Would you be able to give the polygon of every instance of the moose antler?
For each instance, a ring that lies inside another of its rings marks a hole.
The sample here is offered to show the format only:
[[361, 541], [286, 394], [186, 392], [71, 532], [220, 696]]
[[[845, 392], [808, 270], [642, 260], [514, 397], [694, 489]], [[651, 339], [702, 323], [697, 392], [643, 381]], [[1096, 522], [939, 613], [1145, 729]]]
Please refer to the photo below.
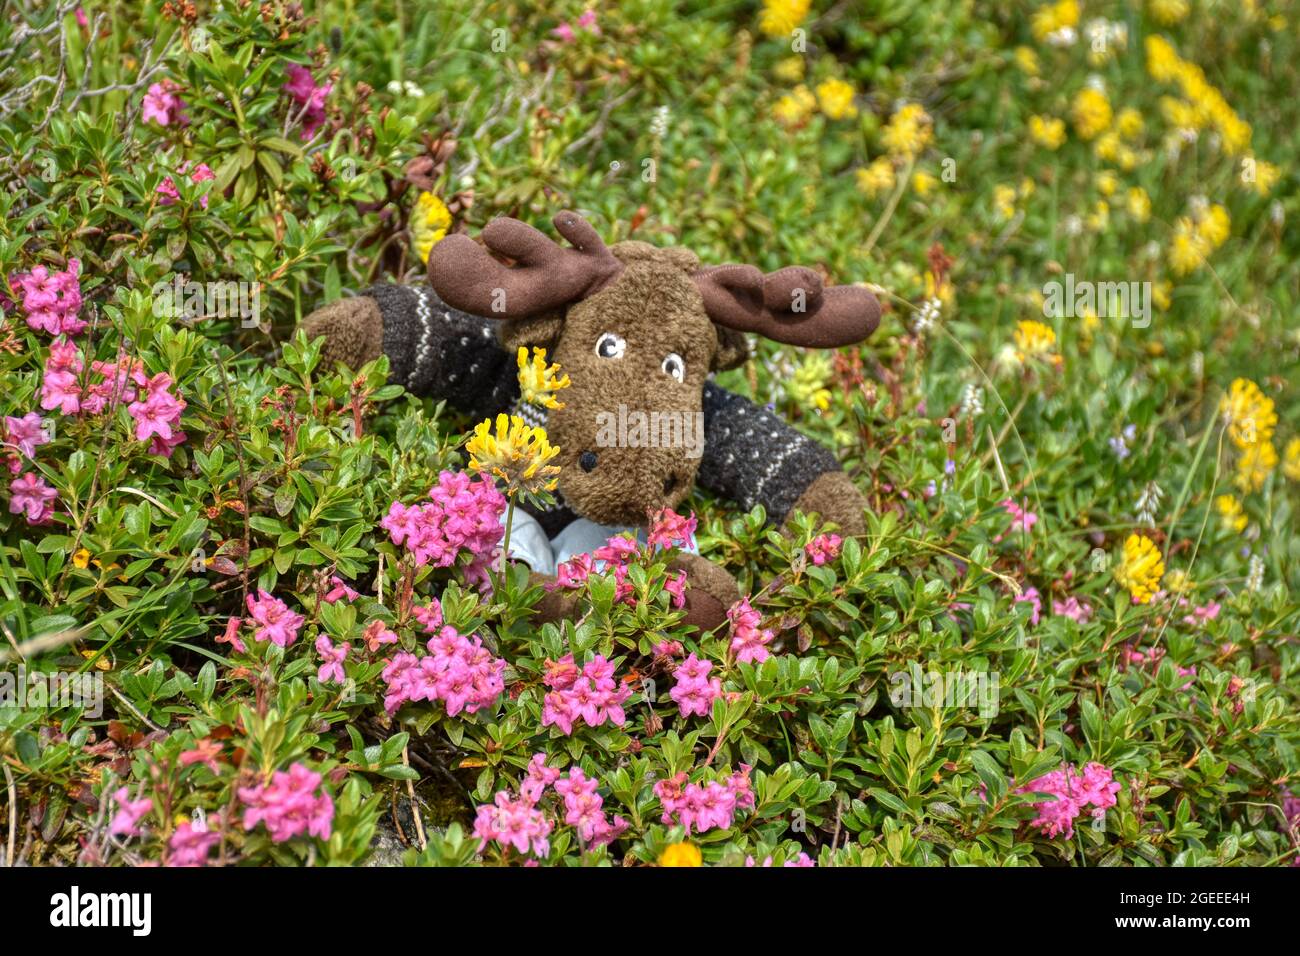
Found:
[[806, 267], [787, 267], [766, 275], [752, 265], [725, 265], [699, 270], [692, 277], [703, 298], [706, 311], [716, 325], [744, 332], [752, 332], [781, 343], [812, 348], [831, 348], [858, 342], [868, 337], [879, 324], [880, 303], [868, 289], [854, 286], [824, 288], [820, 275]]
[[[506, 319], [535, 315], [591, 295], [612, 281], [624, 267], [603, 244], [594, 227], [572, 211], [562, 211], [552, 219], [556, 229], [574, 248], [564, 248], [532, 226], [511, 218], [494, 219], [482, 231], [483, 246], [463, 234], [450, 235], [433, 246], [428, 263], [430, 282], [441, 299], [455, 308], [474, 315]], [[494, 258], [490, 250], [517, 263], [510, 267]]]

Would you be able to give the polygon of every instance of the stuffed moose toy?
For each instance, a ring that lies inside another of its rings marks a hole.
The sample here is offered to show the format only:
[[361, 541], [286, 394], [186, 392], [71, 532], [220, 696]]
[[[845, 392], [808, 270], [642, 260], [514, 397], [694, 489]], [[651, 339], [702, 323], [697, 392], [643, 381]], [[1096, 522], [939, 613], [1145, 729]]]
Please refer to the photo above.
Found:
[[[850, 286], [825, 288], [816, 271], [792, 266], [766, 275], [750, 264], [702, 268], [693, 252], [628, 240], [606, 247], [590, 223], [566, 210], [554, 217], [555, 228], [572, 246], [566, 249], [524, 222], [501, 217], [482, 229], [482, 245], [463, 234], [452, 234], [433, 246], [428, 263], [429, 286], [382, 285], [316, 310], [304, 322], [309, 337], [325, 336], [324, 357], [355, 369], [385, 353], [392, 381], [479, 418], [509, 411], [546, 428], [551, 443], [559, 447], [557, 505], [547, 510], [516, 508], [509, 557], [527, 562], [535, 578], [545, 582], [568, 557], [593, 551], [618, 531], [644, 529], [652, 512], [677, 506], [696, 484], [747, 509], [762, 503], [769, 520], [780, 523], [793, 511], [816, 513], [848, 535], [861, 535], [866, 502], [830, 452], [770, 412], [710, 381], [711, 373], [740, 366], [748, 356], [746, 332], [798, 347], [831, 348], [863, 341], [879, 324], [880, 304], [868, 289]], [[615, 448], [597, 440], [598, 420], [619, 407], [702, 417], [703, 450], [648, 445]], [[686, 572], [686, 622], [704, 630], [715, 628], [740, 594], [731, 574], [696, 553], [681, 553], [675, 567]], [[570, 378], [563, 407], [547, 411], [520, 403], [515, 356], [520, 347], [542, 347]], [[550, 590], [538, 608], [543, 619], [567, 617], [573, 598]]]

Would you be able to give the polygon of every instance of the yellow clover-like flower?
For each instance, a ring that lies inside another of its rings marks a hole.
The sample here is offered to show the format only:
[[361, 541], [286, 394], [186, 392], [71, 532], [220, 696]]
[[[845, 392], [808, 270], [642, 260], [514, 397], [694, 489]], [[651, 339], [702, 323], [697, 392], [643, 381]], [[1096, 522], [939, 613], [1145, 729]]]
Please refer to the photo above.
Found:
[[545, 429], [528, 425], [522, 418], [501, 413], [494, 420], [488, 419], [477, 425], [466, 447], [471, 457], [469, 465], [472, 470], [500, 478], [506, 483], [508, 495], [521, 491], [532, 494], [554, 490], [560, 468], [549, 463], [558, 455], [559, 448], [550, 444]]
[[855, 117], [858, 112], [853, 100], [855, 90], [852, 85], [842, 79], [830, 78], [817, 85], [816, 94], [821, 109], [830, 119], [835, 120]]
[[1044, 323], [1032, 320], [1023, 320], [1018, 323], [1014, 336], [1018, 359], [1022, 362], [1029, 358], [1039, 357], [1052, 360], [1056, 339], [1054, 331]]
[[1115, 578], [1121, 586], [1127, 589], [1134, 600], [1142, 604], [1149, 603], [1159, 587], [1165, 568], [1159, 552], [1154, 543], [1144, 535], [1133, 534], [1125, 541], [1122, 559], [1115, 571]]
[[1257, 384], [1248, 379], [1238, 378], [1232, 382], [1227, 393], [1221, 401], [1220, 409], [1229, 430], [1229, 437], [1238, 448], [1243, 450], [1259, 442], [1265, 442], [1271, 439], [1278, 421], [1273, 400], [1262, 393]]
[[811, 5], [811, 0], [765, 0], [759, 23], [761, 31], [771, 37], [789, 37], [807, 16]]
[[550, 409], [561, 409], [565, 406], [556, 399], [554, 393], [570, 386], [570, 380], [567, 374], [559, 377], [560, 368], [558, 364], [547, 364], [545, 348], [534, 347], [531, 362], [528, 358], [528, 348], [520, 346], [517, 353], [518, 377], [522, 397], [525, 402]]

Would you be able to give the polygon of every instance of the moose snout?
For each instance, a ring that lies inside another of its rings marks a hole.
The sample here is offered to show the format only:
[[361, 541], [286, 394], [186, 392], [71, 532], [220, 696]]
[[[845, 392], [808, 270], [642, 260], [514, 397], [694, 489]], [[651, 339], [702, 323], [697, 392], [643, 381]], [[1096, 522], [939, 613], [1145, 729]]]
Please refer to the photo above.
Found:
[[589, 450], [584, 452], [579, 456], [578, 463], [583, 471], [589, 473], [595, 469], [597, 464], [597, 457], [595, 453]]

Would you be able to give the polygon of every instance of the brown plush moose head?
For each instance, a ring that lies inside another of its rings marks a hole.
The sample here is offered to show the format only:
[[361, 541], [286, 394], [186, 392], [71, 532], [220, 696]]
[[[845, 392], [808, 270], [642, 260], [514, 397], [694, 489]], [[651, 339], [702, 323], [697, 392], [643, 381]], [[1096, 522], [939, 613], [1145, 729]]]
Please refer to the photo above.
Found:
[[640, 413], [645, 421], [675, 422], [679, 430], [703, 419], [702, 406], [707, 375], [742, 363], [747, 355], [744, 333], [751, 332], [782, 343], [810, 347], [835, 347], [863, 340], [877, 327], [881, 309], [868, 289], [849, 286], [825, 288], [817, 273], [806, 267], [788, 267], [766, 275], [750, 264], [702, 268], [693, 252], [627, 240], [607, 248], [589, 222], [567, 210], [554, 217], [555, 228], [572, 246], [566, 249], [522, 221], [497, 218], [482, 230], [482, 246], [465, 235], [451, 235], [434, 246], [429, 259], [430, 284], [444, 303], [471, 315], [504, 320], [499, 338], [511, 353], [521, 346], [542, 346], [573, 383], [561, 396], [565, 407], [550, 412], [545, 425], [552, 443], [559, 446], [559, 493], [572, 512], [604, 525], [644, 525], [650, 512], [678, 505], [695, 483], [701, 454], [652, 440], [631, 446], [600, 440], [601, 422]]

